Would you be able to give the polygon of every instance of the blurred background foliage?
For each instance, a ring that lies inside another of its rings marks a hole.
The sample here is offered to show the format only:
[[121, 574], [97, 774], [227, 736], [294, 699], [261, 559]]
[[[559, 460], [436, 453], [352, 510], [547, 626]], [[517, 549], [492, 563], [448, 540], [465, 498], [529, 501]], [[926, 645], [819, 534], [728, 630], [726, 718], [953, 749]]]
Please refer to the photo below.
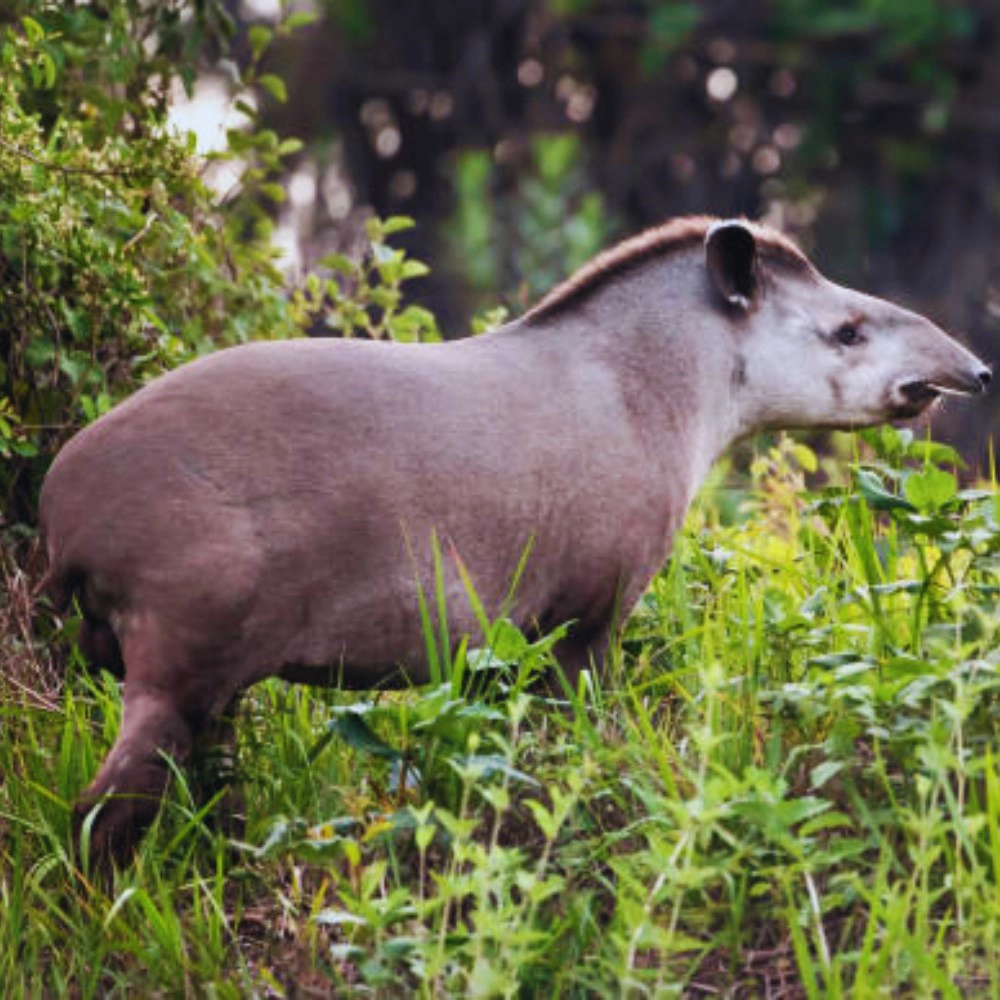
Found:
[[[901, 300], [962, 335], [995, 365], [1000, 359], [1000, 276], [996, 249], [1000, 223], [1000, 7], [992, 0], [596, 0], [322, 0], [313, 5], [319, 20], [274, 48], [271, 65], [288, 81], [289, 100], [265, 110], [275, 129], [306, 141], [296, 167], [299, 200], [283, 210], [296, 217], [297, 250], [305, 267], [333, 245], [349, 245], [357, 213], [408, 214], [419, 221], [406, 246], [434, 269], [417, 293], [449, 333], [463, 332], [475, 311], [499, 300], [516, 310], [612, 238], [681, 213], [745, 214], [764, 218], [793, 234], [834, 279]], [[938, 426], [981, 455], [1000, 411], [995, 400], [939, 414]], [[243, 23], [266, 19], [268, 3], [257, 0], [234, 9]]]
[[[426, 339], [459, 336], [516, 313], [614, 238], [682, 213], [747, 214], [791, 231], [832, 278], [910, 304], [958, 333], [995, 366], [1000, 325], [1000, 11], [995, 0], [423, 0], [96, 0], [89, 3], [0, 0], [0, 490], [9, 523], [31, 519], [36, 485], [57, 443], [150, 375], [209, 348], [261, 336], [344, 333]], [[938, 414], [935, 425], [981, 467], [1000, 411], [997, 395]], [[416, 219], [414, 228], [372, 221], [401, 215]]]

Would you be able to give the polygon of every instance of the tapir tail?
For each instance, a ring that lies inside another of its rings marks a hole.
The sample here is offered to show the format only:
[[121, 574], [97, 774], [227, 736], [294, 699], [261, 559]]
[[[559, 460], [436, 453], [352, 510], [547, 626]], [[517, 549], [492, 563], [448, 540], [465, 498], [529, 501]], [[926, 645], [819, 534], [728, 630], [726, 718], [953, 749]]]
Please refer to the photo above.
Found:
[[78, 585], [78, 580], [74, 580], [59, 567], [52, 562], [37, 587], [37, 593], [45, 593], [57, 612], [64, 613], [68, 610], [73, 597]]
[[95, 615], [87, 608], [84, 598], [83, 578], [81, 574], [67, 571], [50, 550], [50, 564], [37, 589], [47, 594], [57, 613], [64, 614], [69, 611], [74, 596], [79, 596], [79, 603], [82, 616], [76, 642], [88, 665], [94, 670], [103, 668], [120, 678], [124, 676], [124, 664], [118, 639], [108, 621]]

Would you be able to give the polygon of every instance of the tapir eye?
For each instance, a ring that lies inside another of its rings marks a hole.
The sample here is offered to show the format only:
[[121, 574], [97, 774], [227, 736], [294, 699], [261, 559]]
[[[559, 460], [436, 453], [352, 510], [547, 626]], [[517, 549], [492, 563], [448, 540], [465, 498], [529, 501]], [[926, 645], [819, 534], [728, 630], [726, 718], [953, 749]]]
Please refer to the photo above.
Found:
[[838, 342], [845, 346], [853, 346], [862, 342], [863, 338], [857, 325], [853, 322], [847, 322], [838, 327], [835, 332], [835, 336]]

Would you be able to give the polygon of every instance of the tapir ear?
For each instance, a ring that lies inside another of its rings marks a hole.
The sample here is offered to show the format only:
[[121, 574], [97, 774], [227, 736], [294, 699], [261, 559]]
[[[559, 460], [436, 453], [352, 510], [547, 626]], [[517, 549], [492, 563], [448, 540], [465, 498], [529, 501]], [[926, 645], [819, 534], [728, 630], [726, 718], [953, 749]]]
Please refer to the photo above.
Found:
[[710, 227], [705, 238], [706, 265], [713, 287], [729, 305], [743, 311], [749, 309], [758, 290], [758, 260], [756, 240], [749, 226], [740, 219], [718, 221]]

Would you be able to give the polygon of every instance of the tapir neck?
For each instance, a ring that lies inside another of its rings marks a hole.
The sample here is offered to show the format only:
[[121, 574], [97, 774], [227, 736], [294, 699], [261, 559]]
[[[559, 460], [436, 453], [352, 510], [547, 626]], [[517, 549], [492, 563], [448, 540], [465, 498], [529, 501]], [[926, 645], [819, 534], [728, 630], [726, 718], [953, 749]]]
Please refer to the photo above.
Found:
[[[640, 439], [642, 458], [658, 481], [669, 510], [667, 520], [673, 532], [716, 459], [744, 432], [739, 411], [740, 365], [725, 318], [717, 318], [706, 310], [703, 285], [697, 283], [701, 273], [685, 267], [682, 259], [673, 265], [661, 261], [628, 274], [554, 315], [511, 324], [501, 335], [515, 337], [523, 345], [530, 341], [540, 350], [557, 354], [564, 372], [562, 385], [584, 385], [593, 406], [603, 410], [609, 433], [614, 421], [626, 421], [636, 439]], [[663, 290], [663, 278], [674, 278], [674, 287]]]

